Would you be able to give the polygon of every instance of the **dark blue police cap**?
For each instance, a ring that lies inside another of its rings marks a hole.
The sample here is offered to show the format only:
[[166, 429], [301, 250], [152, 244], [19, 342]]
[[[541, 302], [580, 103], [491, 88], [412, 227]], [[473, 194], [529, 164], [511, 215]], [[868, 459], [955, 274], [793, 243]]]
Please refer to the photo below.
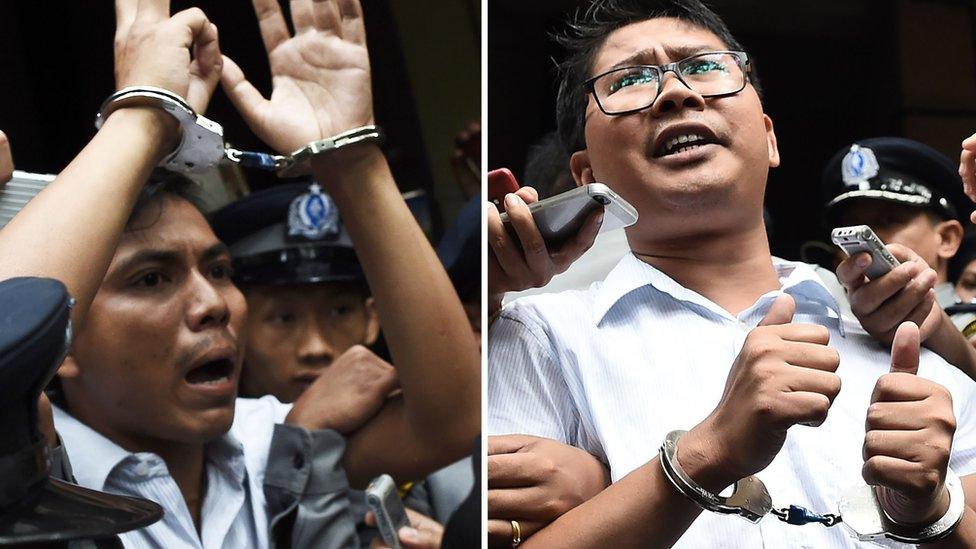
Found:
[[963, 192], [957, 164], [933, 148], [913, 140], [897, 137], [878, 137], [858, 141], [840, 150], [827, 164], [822, 177], [822, 188], [826, 204], [825, 219], [828, 226], [835, 226], [837, 214], [845, 205], [856, 199], [880, 200], [927, 209], [946, 219], [954, 219], [965, 223], [971, 203]]
[[70, 343], [70, 299], [64, 285], [52, 279], [36, 278], [15, 278], [0, 282], [0, 415], [3, 427], [0, 431], [0, 544], [41, 543], [83, 538], [102, 538], [149, 525], [162, 517], [162, 508], [144, 499], [106, 494], [50, 478], [50, 462], [47, 442], [38, 427], [38, 397], [64, 358]]
[[337, 208], [329, 195], [325, 194], [317, 184], [293, 183], [274, 187], [253, 193], [217, 211], [210, 219], [214, 232], [230, 249], [237, 283], [274, 285], [336, 281], [361, 281], [363, 274], [351, 242], [342, 225]]

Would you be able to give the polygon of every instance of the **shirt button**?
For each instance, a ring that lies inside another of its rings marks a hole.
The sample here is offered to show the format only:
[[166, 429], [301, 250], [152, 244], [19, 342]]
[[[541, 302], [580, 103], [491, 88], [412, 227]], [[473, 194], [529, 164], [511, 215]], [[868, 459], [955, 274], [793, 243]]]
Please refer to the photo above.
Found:
[[136, 474], [142, 476], [146, 476], [149, 472], [149, 466], [145, 461], [141, 461], [136, 465], [135, 470]]
[[305, 463], [304, 456], [300, 453], [296, 453], [293, 458], [293, 464], [296, 469], [302, 469]]

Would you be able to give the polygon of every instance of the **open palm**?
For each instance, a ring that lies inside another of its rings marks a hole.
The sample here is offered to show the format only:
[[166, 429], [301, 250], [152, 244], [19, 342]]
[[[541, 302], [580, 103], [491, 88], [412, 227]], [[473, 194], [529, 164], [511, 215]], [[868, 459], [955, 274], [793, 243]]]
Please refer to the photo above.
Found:
[[347, 130], [373, 123], [370, 69], [361, 8], [357, 0], [291, 0], [291, 12], [295, 35], [291, 36], [277, 0], [253, 0], [269, 61], [273, 82], [271, 98], [266, 100], [246, 78], [237, 64], [225, 57], [221, 80], [222, 86], [253, 132], [280, 153], [288, 154], [310, 142], [329, 137]]

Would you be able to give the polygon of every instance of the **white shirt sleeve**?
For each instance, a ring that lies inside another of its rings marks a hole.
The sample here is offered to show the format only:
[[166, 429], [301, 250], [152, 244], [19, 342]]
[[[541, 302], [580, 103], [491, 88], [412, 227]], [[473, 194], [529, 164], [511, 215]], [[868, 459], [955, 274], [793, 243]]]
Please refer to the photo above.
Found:
[[971, 380], [960, 374], [962, 379], [955, 387], [951, 387], [957, 426], [953, 439], [950, 461], [950, 467], [959, 477], [976, 474], [976, 387]]
[[487, 387], [488, 409], [486, 426], [488, 435], [523, 434], [549, 438], [571, 445], [579, 445], [580, 419], [562, 369], [559, 364], [542, 322], [525, 307], [516, 305], [505, 309], [489, 329]]

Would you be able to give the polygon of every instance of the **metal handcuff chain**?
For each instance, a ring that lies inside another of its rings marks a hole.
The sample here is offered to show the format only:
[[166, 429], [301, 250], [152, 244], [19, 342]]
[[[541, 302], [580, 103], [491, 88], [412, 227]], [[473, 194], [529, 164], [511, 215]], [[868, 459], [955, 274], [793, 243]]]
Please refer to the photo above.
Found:
[[181, 173], [200, 173], [211, 169], [224, 159], [246, 168], [253, 168], [277, 172], [279, 177], [293, 177], [309, 174], [311, 157], [349, 146], [368, 143], [383, 143], [385, 136], [377, 125], [367, 125], [352, 129], [327, 138], [311, 142], [287, 156], [261, 152], [237, 150], [225, 144], [222, 125], [197, 113], [181, 96], [163, 88], [148, 86], [122, 88], [104, 101], [96, 117], [95, 126], [100, 129], [106, 118], [113, 112], [121, 108], [133, 106], [148, 106], [161, 109], [175, 118], [180, 125], [182, 133], [180, 144], [159, 164], [167, 169]]
[[739, 516], [755, 524], [770, 513], [782, 521], [792, 525], [816, 523], [831, 527], [843, 522], [860, 541], [884, 541], [883, 538], [905, 543], [929, 543], [940, 540], [951, 534], [962, 518], [965, 507], [965, 498], [960, 481], [951, 469], [947, 470], [946, 484], [950, 499], [949, 508], [942, 518], [927, 526], [920, 528], [895, 522], [890, 518], [877, 501], [873, 486], [862, 485], [845, 491], [838, 505], [839, 514], [819, 514], [797, 505], [774, 509], [769, 493], [761, 480], [753, 475], [737, 481], [730, 496], [724, 497], [711, 493], [700, 486], [684, 472], [677, 460], [677, 442], [687, 431], [676, 430], [667, 434], [659, 452], [661, 466], [666, 478], [680, 493], [704, 509], [715, 513]]

